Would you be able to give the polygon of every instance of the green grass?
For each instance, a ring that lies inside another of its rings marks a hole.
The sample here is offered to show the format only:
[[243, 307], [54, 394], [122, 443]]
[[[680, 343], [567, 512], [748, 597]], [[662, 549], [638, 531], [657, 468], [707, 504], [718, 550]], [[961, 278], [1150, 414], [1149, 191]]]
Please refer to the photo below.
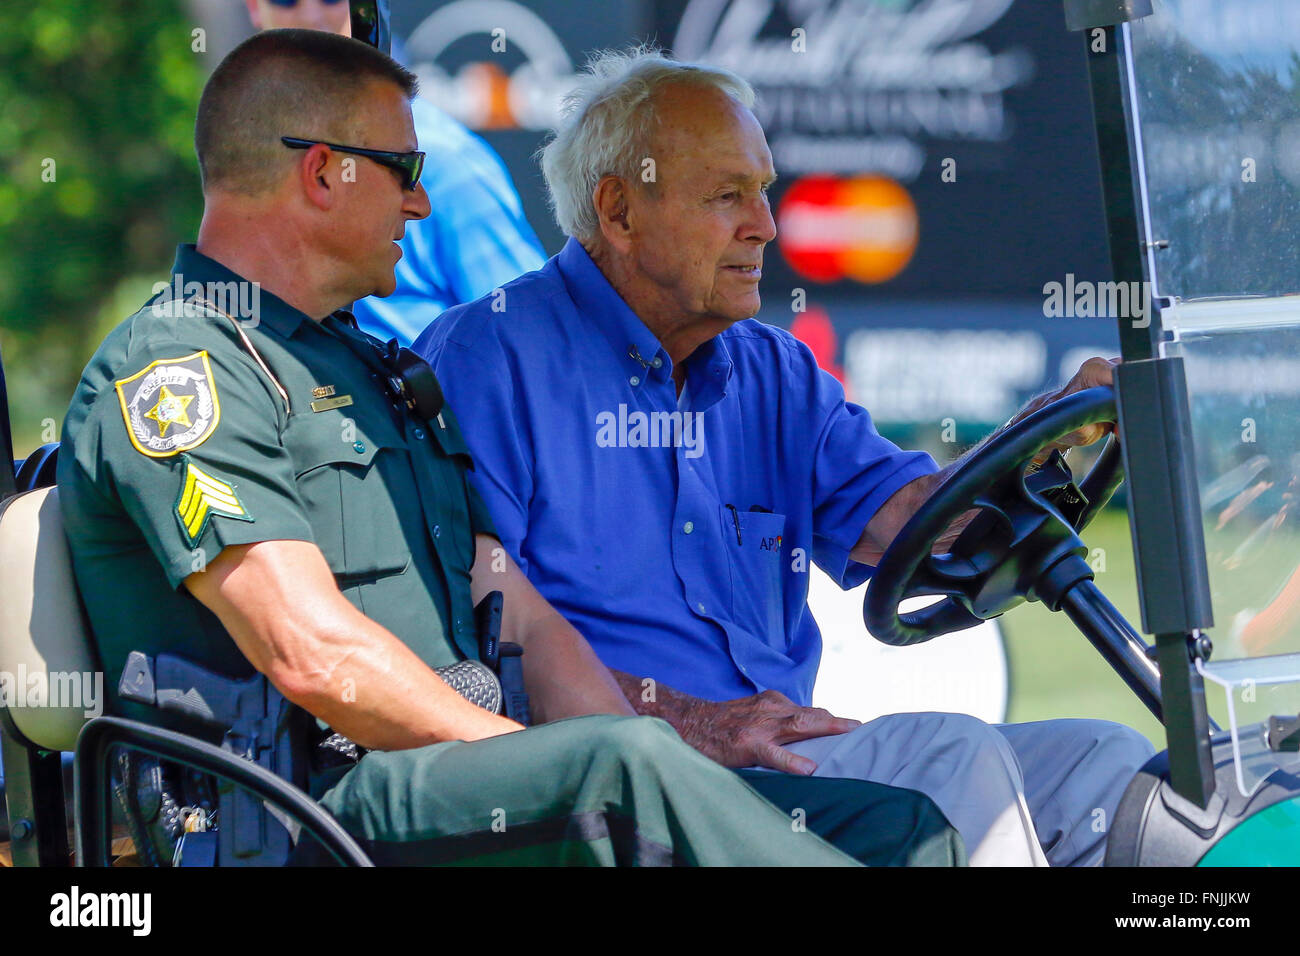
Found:
[[[1164, 749], [1164, 730], [1063, 613], [1052, 613], [1037, 603], [1015, 609], [1002, 618], [1010, 671], [1009, 722], [1019, 722], [1065, 717], [1103, 718], [1124, 723], [1145, 734], [1160, 749]], [[1105, 560], [1105, 571], [1097, 571], [1096, 583], [1119, 610], [1140, 632], [1135, 571], [1127, 514], [1113, 507], [1102, 512], [1082, 535], [1095, 557], [1100, 548]]]

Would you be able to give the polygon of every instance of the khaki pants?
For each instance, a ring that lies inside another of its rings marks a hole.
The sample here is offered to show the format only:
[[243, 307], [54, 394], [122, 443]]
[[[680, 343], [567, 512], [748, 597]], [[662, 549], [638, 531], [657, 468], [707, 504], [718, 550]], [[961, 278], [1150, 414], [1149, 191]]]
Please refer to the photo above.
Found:
[[884, 715], [848, 733], [789, 744], [788, 748], [819, 763], [817, 774], [875, 781], [928, 794], [962, 835], [973, 866], [1042, 866], [1099, 865], [1104, 855], [1106, 834], [1127, 784], [1155, 751], [1147, 740], [1129, 727], [1101, 720], [1057, 720], [994, 726], [970, 716], [940, 713]]
[[[592, 716], [565, 720], [482, 741], [444, 743], [408, 751], [370, 752], [320, 799], [323, 804], [380, 864], [621, 865], [743, 865], [850, 866], [854, 863], [960, 865], [966, 861], [960, 839], [928, 798], [914, 792], [857, 781], [733, 773], [693, 750], [664, 721], [643, 717]], [[758, 794], [765, 789], [782, 809]]]

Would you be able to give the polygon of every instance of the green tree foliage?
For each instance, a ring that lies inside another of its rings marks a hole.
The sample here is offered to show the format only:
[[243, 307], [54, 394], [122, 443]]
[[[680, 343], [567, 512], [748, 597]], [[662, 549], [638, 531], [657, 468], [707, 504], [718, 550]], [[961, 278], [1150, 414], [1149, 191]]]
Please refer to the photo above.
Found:
[[0, 343], [10, 387], [19, 454], [49, 414], [61, 419], [77, 375], [99, 339], [97, 320], [126, 278], [164, 275], [177, 241], [194, 233], [202, 205], [192, 141], [193, 119], [208, 59], [195, 49], [194, 25], [178, 0], [10, 0], [0, 30]]

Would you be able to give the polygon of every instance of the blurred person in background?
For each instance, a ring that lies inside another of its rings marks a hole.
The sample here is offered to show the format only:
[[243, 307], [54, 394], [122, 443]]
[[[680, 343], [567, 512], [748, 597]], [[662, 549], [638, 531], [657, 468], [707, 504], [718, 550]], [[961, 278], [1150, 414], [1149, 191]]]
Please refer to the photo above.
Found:
[[[353, 313], [361, 329], [385, 340], [394, 338], [407, 346], [448, 307], [482, 297], [520, 274], [540, 268], [545, 260], [544, 250], [523, 213], [522, 204], [503, 162], [486, 142], [422, 97], [411, 104], [420, 149], [427, 154], [421, 180], [433, 210], [426, 219], [408, 224], [396, 273], [397, 290], [384, 300], [371, 296], [354, 303]], [[350, 9], [346, 0], [244, 0], [255, 29], [304, 28], [351, 36]]]

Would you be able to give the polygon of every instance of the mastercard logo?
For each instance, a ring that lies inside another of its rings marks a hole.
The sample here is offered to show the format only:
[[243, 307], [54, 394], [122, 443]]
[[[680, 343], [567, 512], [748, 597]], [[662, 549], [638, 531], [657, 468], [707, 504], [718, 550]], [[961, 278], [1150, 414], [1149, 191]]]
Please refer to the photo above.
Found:
[[473, 105], [473, 113], [468, 124], [475, 129], [515, 129], [520, 126], [510, 106], [510, 77], [495, 63], [476, 62], [468, 64], [463, 68], [458, 77], [466, 100]]
[[893, 180], [879, 175], [843, 179], [832, 177], [808, 177], [795, 182], [784, 194], [777, 213], [778, 244], [789, 265], [802, 276], [821, 283], [850, 279], [869, 284], [882, 283], [898, 275], [911, 260], [917, 246], [919, 227], [916, 206], [907, 190]]

